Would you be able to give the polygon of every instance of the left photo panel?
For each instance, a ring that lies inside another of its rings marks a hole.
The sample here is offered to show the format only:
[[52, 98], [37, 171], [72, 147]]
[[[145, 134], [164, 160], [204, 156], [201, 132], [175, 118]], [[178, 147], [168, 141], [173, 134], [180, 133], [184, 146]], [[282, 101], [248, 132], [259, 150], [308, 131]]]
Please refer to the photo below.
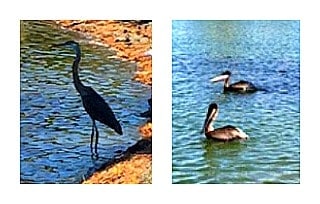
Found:
[[124, 184], [152, 184], [152, 20], [70, 20], [32, 21], [20, 20], [20, 183], [43, 183]]

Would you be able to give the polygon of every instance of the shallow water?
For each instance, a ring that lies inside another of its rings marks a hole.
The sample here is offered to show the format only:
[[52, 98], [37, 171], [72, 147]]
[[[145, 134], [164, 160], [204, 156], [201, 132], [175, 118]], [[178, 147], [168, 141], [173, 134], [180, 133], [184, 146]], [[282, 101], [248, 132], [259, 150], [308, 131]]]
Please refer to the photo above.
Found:
[[[299, 21], [173, 21], [172, 33], [172, 69], [173, 73], [172, 98], [172, 124], [173, 131], [172, 140], [173, 146], [172, 159], [172, 183], [300, 183], [300, 50], [300, 26]], [[219, 107], [219, 114], [213, 126], [218, 127], [230, 124], [239, 127], [250, 136], [250, 140], [244, 142], [218, 143], [206, 140], [204, 135], [200, 134], [208, 107], [211, 102], [216, 102]], [[211, 84], [210, 79], [226, 70], [232, 71], [231, 83], [241, 80], [246, 80], [265, 90], [250, 94], [223, 94], [223, 82]]]
[[[20, 88], [20, 177], [21, 183], [76, 183], [88, 175], [94, 170], [120, 153], [139, 139], [138, 126], [144, 123], [145, 119], [138, 116], [141, 112], [146, 111], [148, 107], [147, 100], [150, 96], [151, 88], [131, 80], [135, 70], [135, 64], [118, 60], [113, 57], [115, 53], [106, 48], [88, 43], [89, 39], [79, 34], [60, 29], [49, 22], [43, 21], [21, 21]], [[82, 51], [82, 59], [80, 63], [80, 78], [84, 84], [92, 87], [108, 102], [122, 126], [124, 135], [120, 136], [105, 125], [97, 122], [99, 133], [98, 160], [92, 160], [90, 149], [90, 140], [92, 121], [83, 108], [80, 97], [73, 84], [71, 69], [74, 53], [65, 49], [51, 49], [50, 45], [67, 41], [68, 40], [80, 41]]]

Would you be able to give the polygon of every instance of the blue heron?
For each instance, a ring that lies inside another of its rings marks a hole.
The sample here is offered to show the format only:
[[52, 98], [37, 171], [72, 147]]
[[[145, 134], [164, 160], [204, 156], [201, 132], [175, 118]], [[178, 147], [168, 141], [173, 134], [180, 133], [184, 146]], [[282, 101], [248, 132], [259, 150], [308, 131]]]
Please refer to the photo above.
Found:
[[[96, 120], [108, 126], [116, 132], [121, 135], [123, 134], [121, 125], [116, 118], [112, 110], [108, 104], [104, 100], [93, 88], [83, 85], [78, 75], [79, 63], [81, 59], [81, 52], [80, 47], [78, 43], [74, 41], [66, 41], [68, 42], [53, 45], [52, 47], [57, 47], [61, 46], [65, 47], [70, 48], [75, 52], [76, 56], [72, 65], [73, 81], [76, 89], [79, 93], [81, 97], [83, 105], [86, 111], [89, 115], [92, 120], [92, 128], [90, 148], [91, 148], [91, 153], [94, 154], [98, 155], [97, 150], [98, 141], [99, 135], [98, 129], [96, 125]], [[96, 131], [95, 144], [94, 148], [95, 152], [93, 153], [93, 138]]]

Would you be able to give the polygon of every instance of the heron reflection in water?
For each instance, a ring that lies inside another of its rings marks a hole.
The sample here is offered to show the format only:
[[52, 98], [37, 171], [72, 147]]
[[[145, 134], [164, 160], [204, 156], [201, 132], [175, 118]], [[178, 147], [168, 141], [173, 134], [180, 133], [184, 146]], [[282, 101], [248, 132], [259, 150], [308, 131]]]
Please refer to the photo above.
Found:
[[[81, 59], [81, 52], [80, 47], [78, 43], [74, 41], [67, 41], [67, 42], [59, 44], [52, 45], [52, 47], [65, 47], [71, 49], [75, 52], [76, 56], [73, 63], [72, 68], [74, 86], [79, 93], [81, 97], [83, 105], [86, 111], [89, 115], [92, 121], [92, 129], [90, 146], [92, 155], [98, 156], [97, 148], [98, 144], [99, 134], [98, 129], [96, 125], [96, 120], [108, 126], [116, 132], [121, 135], [123, 134], [121, 126], [119, 122], [116, 118], [115, 115], [110, 107], [98, 93], [92, 88], [88, 86], [83, 85], [79, 77], [79, 72], [78, 74], [79, 67], [79, 63]], [[96, 133], [95, 136], [94, 153], [93, 150], [93, 145], [94, 133]]]

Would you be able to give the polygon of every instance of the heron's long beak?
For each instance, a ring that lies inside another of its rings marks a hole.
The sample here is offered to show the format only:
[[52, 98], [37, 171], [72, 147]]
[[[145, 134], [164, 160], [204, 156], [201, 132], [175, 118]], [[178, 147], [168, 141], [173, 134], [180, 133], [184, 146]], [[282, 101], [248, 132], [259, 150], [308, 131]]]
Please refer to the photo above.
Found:
[[61, 45], [59, 44], [53, 44], [49, 46], [49, 48], [53, 48], [58, 47]]
[[230, 76], [228, 75], [220, 75], [216, 77], [215, 77], [209, 81], [214, 82], [222, 81], [228, 78]]

